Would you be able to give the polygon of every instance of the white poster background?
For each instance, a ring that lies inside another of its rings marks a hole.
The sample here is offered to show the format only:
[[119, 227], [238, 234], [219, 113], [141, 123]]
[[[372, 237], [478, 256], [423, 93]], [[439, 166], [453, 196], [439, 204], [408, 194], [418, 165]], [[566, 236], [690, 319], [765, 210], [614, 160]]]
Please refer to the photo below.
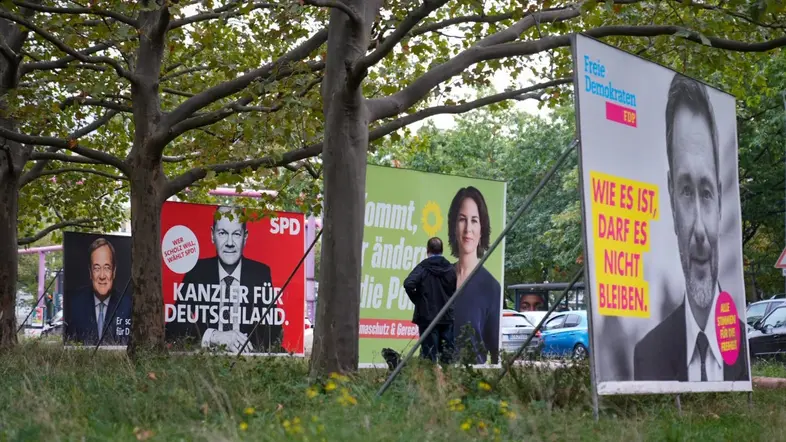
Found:
[[[724, 391], [752, 391], [750, 369], [747, 351], [738, 356], [744, 358], [748, 367], [748, 380], [715, 382], [633, 381], [635, 344], [678, 307], [683, 302], [685, 282], [679, 256], [668, 192], [665, 111], [670, 83], [676, 72], [582, 35], [577, 35], [574, 44], [574, 68], [583, 193], [583, 200], [589, 288], [592, 301], [591, 354], [594, 359], [598, 391], [600, 395]], [[659, 191], [658, 220], [650, 221], [650, 251], [642, 254], [645, 280], [649, 283], [650, 318], [599, 316], [595, 269], [590, 170], [656, 185]], [[737, 139], [735, 97], [707, 86], [716, 121], [720, 154], [719, 163], [722, 190], [718, 281], [723, 289], [731, 294], [742, 322], [746, 324], [742, 253], [741, 214], [738, 181]], [[608, 100], [587, 91], [584, 67], [585, 54], [593, 61], [600, 60], [606, 69], [605, 79], [591, 78], [604, 84], [612, 83], [614, 87], [635, 94], [637, 128], [607, 120], [605, 104]], [[741, 339], [747, 341], [744, 325]]]

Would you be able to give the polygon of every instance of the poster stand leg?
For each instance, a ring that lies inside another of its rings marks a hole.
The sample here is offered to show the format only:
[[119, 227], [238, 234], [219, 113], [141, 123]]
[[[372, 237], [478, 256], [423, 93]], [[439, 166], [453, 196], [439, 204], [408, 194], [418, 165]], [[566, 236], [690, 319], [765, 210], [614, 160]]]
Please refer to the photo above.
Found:
[[230, 365], [229, 371], [231, 371], [247, 346], [258, 327], [261, 324], [262, 320], [271, 308], [274, 308], [290, 282], [311, 252], [311, 251], [322, 235], [323, 229], [320, 229], [317, 233], [313, 241], [299, 261], [288, 278], [279, 291], [277, 295], [267, 307], [260, 315], [260, 319], [249, 333], [244, 343], [239, 350], [235, 358]]
[[111, 325], [112, 320], [113, 320], [120, 305], [127, 291], [131, 281], [130, 276], [111, 314], [108, 319], [104, 323], [104, 327], [98, 342], [91, 356], [91, 360], [95, 355], [103, 341], [104, 336], [106, 336], [106, 333]]
[[446, 313], [456, 299], [463, 293], [464, 289], [515, 225], [524, 213], [528, 210], [535, 198], [546, 185], [568, 157], [569, 155], [578, 144], [578, 140], [574, 140], [560, 155], [556, 162], [541, 180], [534, 190], [530, 193], [508, 222], [503, 230], [486, 252], [467, 277], [448, 300], [429, 325], [423, 332], [414, 346], [410, 348], [407, 354], [400, 362], [389, 376], [385, 382], [377, 392], [376, 397], [381, 397], [402, 370], [405, 365], [434, 329], [440, 320]]
[[680, 394], [677, 394], [675, 397], [675, 403], [678, 413], [678, 414], [681, 418], [683, 414], [682, 415], [681, 399]]
[[753, 395], [752, 391], [751, 391], [747, 393], [748, 401], [748, 405], [749, 411], [752, 411], [753, 409]]

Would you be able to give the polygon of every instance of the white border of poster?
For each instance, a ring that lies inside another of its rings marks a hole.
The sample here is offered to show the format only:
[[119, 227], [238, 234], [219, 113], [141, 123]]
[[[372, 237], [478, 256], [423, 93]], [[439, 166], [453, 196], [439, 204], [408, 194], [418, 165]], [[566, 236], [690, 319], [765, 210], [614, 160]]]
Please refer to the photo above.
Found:
[[[599, 395], [699, 392], [753, 391], [747, 340], [737, 153], [736, 98], [662, 66], [580, 34], [573, 38], [574, 81], [579, 153], [580, 183], [584, 244], [585, 282], [590, 300], [590, 353], [594, 377]], [[667, 129], [671, 137], [671, 156], [667, 152]]]

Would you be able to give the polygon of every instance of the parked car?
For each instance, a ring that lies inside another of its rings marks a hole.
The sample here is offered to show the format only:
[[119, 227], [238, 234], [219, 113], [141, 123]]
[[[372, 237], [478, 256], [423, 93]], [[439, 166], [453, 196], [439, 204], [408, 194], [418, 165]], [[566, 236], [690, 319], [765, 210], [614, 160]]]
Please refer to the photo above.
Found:
[[[771, 312], [777, 307], [786, 303], [786, 299], [778, 299], [773, 296], [773, 297], [769, 299], [751, 303], [746, 308], [747, 324], [751, 326], [757, 321], [768, 315]], [[748, 331], [752, 330], [748, 327]]]
[[753, 325], [753, 330], [748, 332], [748, 343], [751, 361], [757, 358], [772, 359], [786, 357], [786, 305], [780, 305], [773, 310], [763, 318], [756, 321]]
[[554, 314], [544, 325], [542, 336], [543, 340], [542, 353], [543, 357], [571, 357], [575, 359], [583, 359], [587, 357], [589, 353], [589, 344], [588, 327], [586, 311], [569, 311]]
[[59, 336], [63, 334], [65, 323], [63, 319], [63, 310], [59, 310], [54, 316], [44, 327], [40, 334], [43, 336]]
[[548, 313], [545, 311], [523, 311], [518, 313], [520, 313], [524, 315], [530, 323], [536, 326], [546, 315]]
[[[502, 336], [501, 347], [501, 351], [509, 353], [515, 353], [533, 333], [535, 327], [526, 317], [522, 312], [518, 312], [514, 310], [504, 309], [500, 327]], [[527, 356], [535, 356], [540, 353], [541, 339], [541, 333], [537, 332], [523, 353]]]

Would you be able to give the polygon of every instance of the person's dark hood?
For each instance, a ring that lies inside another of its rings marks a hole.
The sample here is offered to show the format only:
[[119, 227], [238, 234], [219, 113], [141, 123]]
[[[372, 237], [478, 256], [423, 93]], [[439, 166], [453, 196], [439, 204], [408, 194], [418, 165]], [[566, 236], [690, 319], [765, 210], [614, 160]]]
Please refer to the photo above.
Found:
[[453, 267], [447, 259], [442, 256], [432, 256], [425, 260], [422, 265], [423, 265], [424, 269], [433, 274], [439, 276], [443, 275], [453, 270]]

